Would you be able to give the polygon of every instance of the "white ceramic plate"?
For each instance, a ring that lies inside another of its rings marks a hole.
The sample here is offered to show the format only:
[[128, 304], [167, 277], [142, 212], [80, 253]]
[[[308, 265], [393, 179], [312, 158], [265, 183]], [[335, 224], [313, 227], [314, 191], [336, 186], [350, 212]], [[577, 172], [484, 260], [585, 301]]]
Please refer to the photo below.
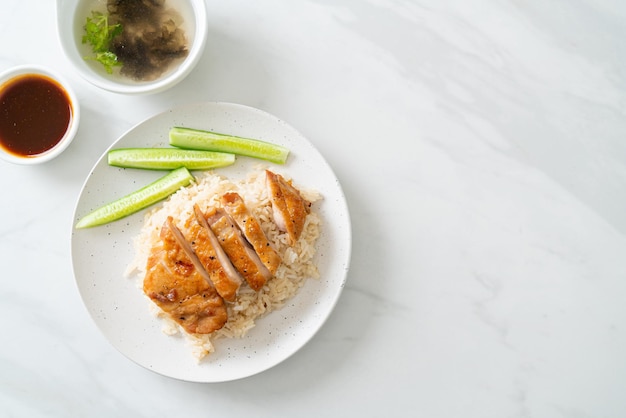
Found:
[[[331, 168], [310, 142], [290, 126], [272, 115], [250, 107], [226, 103], [199, 103], [166, 111], [135, 126], [115, 142], [112, 147], [147, 147], [168, 146], [168, 132], [171, 126], [185, 126], [256, 138], [284, 145], [292, 151], [287, 164], [275, 168], [287, 174], [304, 187], [318, 190], [324, 198], [316, 204], [323, 223], [316, 260], [322, 278], [309, 280], [292, 301], [283, 308], [257, 321], [257, 326], [243, 339], [218, 339], [215, 343], [216, 351], [198, 364], [184, 338], [166, 336], [158, 319], [152, 316], [146, 301], [135, 281], [122, 275], [133, 257], [132, 239], [140, 232], [145, 211], [100, 227], [72, 231], [71, 251], [75, 279], [82, 298], [92, 318], [105, 336], [121, 353], [145, 368], [166, 376], [194, 382], [222, 382], [251, 376], [277, 365], [306, 344], [321, 327], [335, 306], [346, 280], [351, 250], [351, 224], [345, 198], [340, 185]], [[105, 152], [86, 179], [75, 209], [74, 222], [95, 208], [153, 181], [165, 173], [146, 170], [121, 169], [108, 166]], [[260, 161], [240, 156], [234, 166], [217, 170], [230, 178], [241, 178]]]

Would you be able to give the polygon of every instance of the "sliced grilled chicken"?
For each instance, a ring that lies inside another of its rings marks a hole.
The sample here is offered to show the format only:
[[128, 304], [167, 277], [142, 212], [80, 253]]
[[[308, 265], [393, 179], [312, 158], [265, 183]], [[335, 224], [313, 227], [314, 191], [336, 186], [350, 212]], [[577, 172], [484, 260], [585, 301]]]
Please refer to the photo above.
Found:
[[287, 233], [291, 245], [295, 244], [302, 233], [304, 226], [306, 217], [310, 211], [311, 203], [304, 199], [296, 188], [292, 186], [291, 182], [286, 181], [281, 175], [266, 170], [266, 182], [268, 189], [272, 206], [274, 220], [278, 228], [282, 231]]
[[168, 315], [190, 333], [207, 334], [222, 328], [228, 318], [227, 310], [224, 301], [212, 285], [208, 274], [204, 270], [180, 231], [169, 217], [162, 227], [160, 234], [161, 241], [153, 247], [147, 261], [147, 270], [143, 285], [143, 291], [149, 297]]
[[205, 218], [218, 239], [221, 246], [235, 267], [247, 281], [251, 288], [258, 292], [272, 275], [262, 262], [254, 250], [244, 238], [238, 227], [235, 223], [222, 208], [212, 208], [205, 214]]
[[238, 193], [234, 192], [227, 192], [221, 198], [221, 202], [224, 209], [228, 214], [237, 224], [245, 237], [258, 255], [260, 259], [273, 276], [281, 262], [281, 258], [270, 243], [262, 228], [258, 221], [247, 208], [244, 201]]
[[211, 229], [199, 207], [194, 205], [195, 216], [187, 222], [189, 224], [187, 237], [193, 250], [204, 267], [217, 291], [226, 301], [231, 302], [235, 300], [237, 292], [244, 280], [240, 274], [235, 268], [219, 243], [217, 238]]

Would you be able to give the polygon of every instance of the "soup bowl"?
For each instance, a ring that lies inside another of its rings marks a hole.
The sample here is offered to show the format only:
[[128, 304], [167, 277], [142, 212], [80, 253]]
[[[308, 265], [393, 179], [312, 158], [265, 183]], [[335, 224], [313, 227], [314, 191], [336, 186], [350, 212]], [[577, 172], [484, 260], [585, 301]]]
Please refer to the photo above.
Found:
[[[63, 51], [78, 73], [86, 80], [92, 84], [108, 91], [123, 94], [147, 94], [160, 92], [172, 87], [184, 79], [193, 69], [200, 59], [206, 43], [207, 25], [206, 6], [204, 0], [143, 0], [144, 2], [162, 4], [165, 11], [174, 11], [176, 16], [175, 20], [178, 28], [183, 32], [187, 44], [187, 56], [176, 59], [156, 78], [141, 79], [137, 73], [125, 72], [124, 67], [132, 64], [140, 67], [150, 61], [144, 56], [134, 56], [129, 51], [126, 62], [119, 58], [120, 65], [113, 66], [110, 73], [104, 65], [94, 59], [96, 52], [85, 37], [87, 21], [94, 16], [94, 11], [108, 17], [107, 0], [57, 0], [57, 21], [58, 35]], [[121, 51], [133, 50], [125, 45]], [[126, 23], [122, 23], [122, 31]]]

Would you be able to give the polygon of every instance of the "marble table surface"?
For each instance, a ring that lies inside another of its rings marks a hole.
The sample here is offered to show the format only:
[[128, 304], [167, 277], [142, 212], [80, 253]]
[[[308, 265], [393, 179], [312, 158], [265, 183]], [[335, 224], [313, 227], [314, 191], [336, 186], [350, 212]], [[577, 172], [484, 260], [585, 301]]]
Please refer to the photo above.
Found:
[[[0, 261], [1, 271], [0, 417], [298, 416], [415, 417], [616, 418], [626, 415], [626, 28], [626, 3], [618, 0], [469, 0], [207, 1], [210, 32], [204, 54], [196, 69], [178, 87], [155, 95], [128, 97], [102, 91], [82, 80], [65, 59], [56, 35], [55, 2], [48, 0], [3, 0], [0, 18], [0, 71], [25, 62], [45, 65], [66, 75], [79, 96], [83, 116], [77, 138], [59, 159], [31, 168], [0, 162]], [[131, 362], [105, 339], [89, 316], [75, 285], [70, 250], [73, 210], [83, 182], [100, 155], [125, 131], [148, 117], [174, 107], [198, 101], [229, 101], [266, 110], [294, 126], [317, 147], [337, 175], [347, 198], [352, 224], [352, 258], [345, 288], [330, 318], [308, 344], [281, 364], [252, 377], [223, 383], [190, 383], [161, 376]]]

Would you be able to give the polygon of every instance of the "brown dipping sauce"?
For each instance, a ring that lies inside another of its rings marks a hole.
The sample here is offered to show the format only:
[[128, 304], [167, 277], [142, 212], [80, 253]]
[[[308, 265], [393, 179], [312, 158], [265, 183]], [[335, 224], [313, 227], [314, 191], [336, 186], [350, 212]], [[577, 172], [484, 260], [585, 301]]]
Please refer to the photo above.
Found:
[[62, 139], [69, 128], [72, 120], [72, 104], [66, 91], [54, 80], [46, 76], [38, 74], [26, 74], [8, 81], [0, 87], [0, 146], [10, 153], [20, 157], [32, 157], [50, 150]]

